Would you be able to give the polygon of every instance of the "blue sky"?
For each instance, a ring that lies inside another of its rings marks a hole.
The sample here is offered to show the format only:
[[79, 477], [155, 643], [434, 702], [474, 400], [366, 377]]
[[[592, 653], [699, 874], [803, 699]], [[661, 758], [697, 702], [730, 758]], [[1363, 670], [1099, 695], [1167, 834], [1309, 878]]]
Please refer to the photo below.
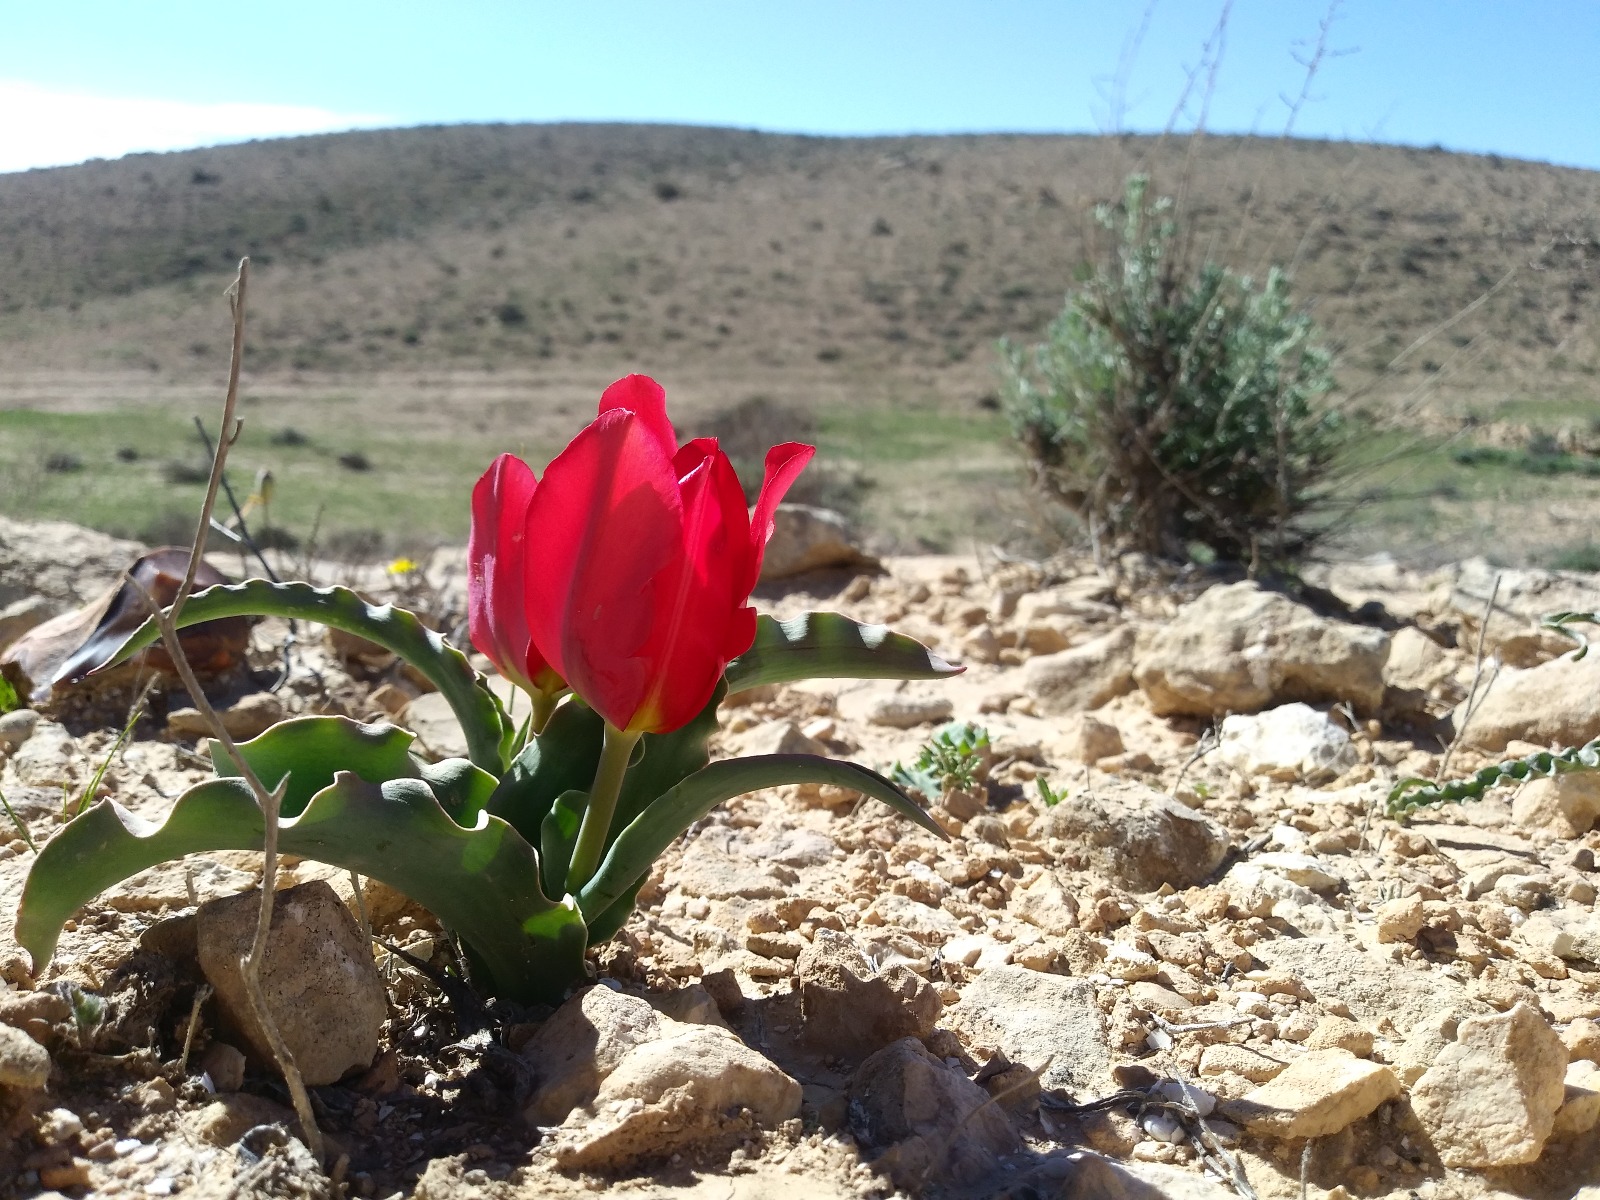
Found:
[[[0, 170], [264, 136], [365, 126], [486, 121], [634, 120], [724, 125], [810, 133], [1159, 130], [1169, 123], [1190, 71], [1204, 66], [1224, 0], [642, 0], [591, 3], [484, 0], [420, 3], [410, 0], [276, 0], [246, 5], [184, 0], [0, 0]], [[1293, 129], [1297, 135], [1442, 146], [1600, 169], [1600, 4], [1592, 0], [1347, 0], [1337, 8], [1324, 59]], [[1216, 131], [1280, 134], [1306, 73], [1294, 58], [1310, 53], [1327, 0], [1232, 0], [1205, 123]], [[1177, 125], [1187, 129], [1198, 115], [1203, 83]]]

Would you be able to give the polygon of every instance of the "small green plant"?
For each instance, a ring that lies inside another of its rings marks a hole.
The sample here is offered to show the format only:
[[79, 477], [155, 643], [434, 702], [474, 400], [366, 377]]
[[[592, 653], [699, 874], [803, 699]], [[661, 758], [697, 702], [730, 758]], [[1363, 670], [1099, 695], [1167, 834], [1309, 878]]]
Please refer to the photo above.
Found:
[[1119, 206], [1099, 205], [1094, 218], [1114, 239], [1104, 262], [1087, 270], [1042, 344], [1029, 351], [1002, 341], [1003, 403], [1037, 484], [1081, 519], [1094, 537], [1111, 545], [1181, 559], [1195, 543], [1231, 560], [1290, 560], [1307, 548], [1318, 530], [1306, 519], [1318, 509], [1348, 428], [1322, 400], [1334, 388], [1329, 351], [1319, 344], [1310, 318], [1290, 305], [1288, 278], [1274, 267], [1261, 286], [1214, 263], [1188, 268], [1171, 200], [1150, 198], [1146, 177], [1132, 176]]
[[951, 722], [935, 731], [910, 768], [896, 762], [889, 778], [900, 786], [916, 790], [930, 799], [938, 798], [945, 790], [968, 790], [977, 785], [977, 773], [987, 758], [990, 744], [987, 729], [964, 722]]
[[[1494, 786], [1504, 782], [1519, 782], [1538, 777], [1550, 777], [1573, 771], [1600, 770], [1600, 736], [1580, 747], [1537, 751], [1522, 758], [1508, 760], [1482, 769], [1467, 778], [1440, 782], [1411, 777], [1398, 781], [1387, 797], [1387, 810], [1390, 817], [1401, 820], [1417, 808], [1433, 805], [1479, 799]], [[1543, 627], [1557, 631], [1580, 643], [1572, 656], [1575, 661], [1587, 655], [1589, 644], [1585, 634], [1569, 627], [1576, 624], [1600, 624], [1600, 612], [1567, 611], [1546, 615], [1542, 620]]]
[[1047, 808], [1052, 808], [1066, 799], [1068, 793], [1064, 790], [1058, 792], [1052, 788], [1048, 781], [1041, 776], [1036, 781], [1041, 800]]

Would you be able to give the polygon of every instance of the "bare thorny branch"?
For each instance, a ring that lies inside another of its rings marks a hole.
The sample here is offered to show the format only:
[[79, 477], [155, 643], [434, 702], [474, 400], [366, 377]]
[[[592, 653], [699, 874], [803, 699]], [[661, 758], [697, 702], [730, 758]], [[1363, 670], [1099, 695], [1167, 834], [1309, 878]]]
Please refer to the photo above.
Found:
[[253, 1015], [266, 1036], [287, 1084], [308, 1148], [319, 1163], [324, 1159], [324, 1145], [301, 1074], [266, 1005], [260, 979], [272, 917], [277, 860], [279, 817], [287, 776], [269, 791], [242, 754], [222, 723], [183, 652], [176, 621], [193, 589], [196, 573], [204, 552], [228, 451], [243, 427], [236, 414], [242, 360], [249, 258], [240, 261], [237, 277], [228, 291], [233, 324], [232, 350], [223, 416], [185, 576], [169, 608], [163, 610], [144, 586], [134, 579], [157, 625], [164, 645], [185, 688], [214, 736], [253, 792], [262, 812], [264, 825], [263, 866], [257, 927], [252, 946], [240, 966]]

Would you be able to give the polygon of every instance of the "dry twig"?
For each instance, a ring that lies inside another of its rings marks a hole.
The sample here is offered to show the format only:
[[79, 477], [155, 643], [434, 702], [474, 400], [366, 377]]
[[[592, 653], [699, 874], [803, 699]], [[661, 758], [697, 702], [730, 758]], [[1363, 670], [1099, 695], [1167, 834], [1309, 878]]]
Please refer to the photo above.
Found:
[[239, 435], [243, 423], [235, 418], [243, 347], [245, 306], [249, 259], [245, 258], [228, 293], [233, 321], [232, 352], [223, 418], [185, 576], [170, 607], [163, 610], [139, 581], [134, 580], [150, 610], [175, 669], [207, 725], [253, 792], [262, 811], [264, 826], [263, 866], [257, 931], [249, 953], [239, 965], [254, 1017], [263, 1031], [288, 1086], [308, 1149], [320, 1165], [324, 1158], [324, 1144], [301, 1074], [267, 1007], [260, 981], [274, 902], [279, 814], [288, 776], [270, 792], [243, 757], [212, 706], [183, 651], [176, 621], [194, 586], [195, 576], [204, 551], [228, 450]]

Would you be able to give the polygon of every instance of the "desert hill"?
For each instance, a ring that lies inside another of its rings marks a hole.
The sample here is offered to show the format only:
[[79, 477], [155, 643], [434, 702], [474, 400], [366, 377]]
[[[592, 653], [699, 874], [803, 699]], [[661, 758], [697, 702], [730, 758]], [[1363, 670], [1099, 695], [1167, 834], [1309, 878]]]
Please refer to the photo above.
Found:
[[[1600, 277], [1600, 173], [1403, 147], [1229, 137], [971, 136], [843, 139], [706, 128], [575, 124], [431, 127], [289, 139], [0, 175], [0, 506], [15, 515], [61, 516], [158, 541], [163, 518], [131, 518], [171, 498], [173, 443], [192, 440], [189, 413], [209, 410], [226, 362], [227, 322], [220, 295], [240, 254], [254, 260], [247, 359], [248, 401], [280, 442], [241, 446], [239, 465], [314, 480], [287, 494], [281, 515], [304, 526], [325, 506], [330, 527], [461, 536], [466, 521], [454, 497], [498, 448], [551, 453], [608, 380], [641, 369], [667, 381], [682, 424], [755, 443], [793, 435], [817, 439], [832, 470], [811, 497], [852, 507], [895, 547], [948, 547], [1003, 535], [1017, 474], [995, 406], [995, 338], [1037, 339], [1102, 236], [1088, 212], [1140, 169], [1190, 218], [1193, 251], [1257, 274], [1283, 263], [1336, 350], [1343, 401], [1414, 428], [1449, 434], [1467, 417], [1508, 425], [1508, 442], [1586, 422], [1600, 360], [1593, 296]], [[1410, 477], [1446, 499], [1520, 504], [1522, 483], [1458, 481], [1444, 458]], [[1418, 534], [1456, 557], [1494, 535], [1495, 511], [1467, 506]], [[40, 461], [106, 465], [101, 475], [52, 476]], [[1569, 542], [1571, 530], [1544, 529], [1542, 542]], [[374, 466], [356, 479], [332, 463]]]
[[1355, 376], [1388, 365], [1410, 342], [1516, 273], [1465, 325], [1414, 356], [1413, 372], [1436, 371], [1487, 321], [1497, 344], [1474, 357], [1477, 372], [1515, 368], [1553, 374], [1597, 364], [1600, 331], [1586, 311], [1600, 229], [1600, 173], [1386, 146], [1239, 138], [1176, 139], [1013, 136], [823, 139], [674, 126], [501, 125], [422, 128], [289, 139], [0, 176], [0, 336], [8, 365], [42, 367], [41, 349], [74, 346], [76, 365], [133, 365], [182, 374], [202, 358], [196, 310], [243, 253], [263, 268], [252, 348], [257, 369], [341, 370], [512, 367], [539, 360], [739, 361], [778, 369], [817, 361], [883, 369], [936, 369], [985, 355], [993, 337], [1038, 335], [1085, 256], [1086, 210], [1132, 169], [1150, 170], [1165, 192], [1183, 186], [1202, 250], [1245, 270], [1286, 262]]

